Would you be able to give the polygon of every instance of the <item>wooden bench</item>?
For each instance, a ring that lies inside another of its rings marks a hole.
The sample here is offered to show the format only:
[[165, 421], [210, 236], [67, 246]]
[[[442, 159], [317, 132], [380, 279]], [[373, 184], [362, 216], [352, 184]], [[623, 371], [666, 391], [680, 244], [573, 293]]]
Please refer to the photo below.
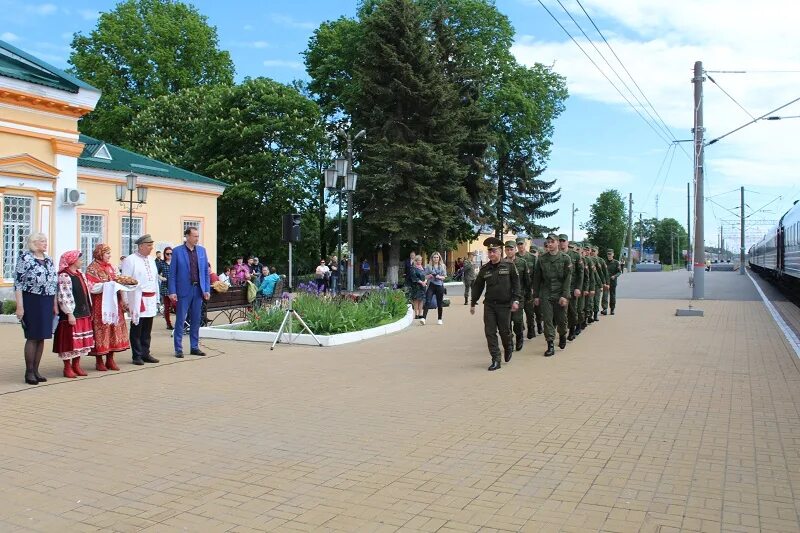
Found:
[[279, 280], [276, 282], [273, 293], [271, 297], [264, 297], [259, 293], [256, 300], [256, 306], [261, 307], [269, 306], [273, 305], [276, 301], [280, 300], [283, 292], [284, 282], [284, 276], [280, 276]]
[[[247, 293], [247, 286], [232, 286], [225, 292], [218, 292], [212, 289], [211, 295], [209, 300], [205, 302], [203, 320], [204, 325], [211, 325], [220, 316], [225, 316], [229, 323], [245, 320], [248, 312], [252, 310], [253, 304], [248, 302]], [[208, 320], [208, 313], [217, 313], [212, 320]]]

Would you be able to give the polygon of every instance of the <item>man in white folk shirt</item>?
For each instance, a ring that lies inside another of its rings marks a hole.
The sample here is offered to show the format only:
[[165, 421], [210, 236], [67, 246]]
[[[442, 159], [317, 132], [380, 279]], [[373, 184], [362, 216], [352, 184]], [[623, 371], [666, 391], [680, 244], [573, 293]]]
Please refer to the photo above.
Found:
[[122, 274], [136, 279], [138, 283], [135, 290], [128, 292], [129, 306], [131, 319], [130, 332], [130, 341], [132, 352], [133, 364], [140, 365], [147, 363], [158, 363], [159, 361], [150, 355], [151, 334], [153, 319], [157, 313], [157, 303], [159, 291], [159, 280], [155, 260], [151, 255], [154, 242], [150, 234], [145, 234], [135, 241], [137, 251], [125, 258], [121, 266]]

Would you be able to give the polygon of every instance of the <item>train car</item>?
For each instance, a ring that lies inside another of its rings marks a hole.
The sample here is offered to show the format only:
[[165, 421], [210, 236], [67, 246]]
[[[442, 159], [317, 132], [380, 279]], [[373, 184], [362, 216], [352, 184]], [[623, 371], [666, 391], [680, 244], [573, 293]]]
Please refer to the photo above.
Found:
[[800, 206], [796, 201], [791, 209], [783, 215], [776, 226], [768, 231], [761, 240], [750, 248], [749, 264], [752, 270], [767, 278], [774, 280], [790, 292], [791, 296], [796, 297], [800, 296]]

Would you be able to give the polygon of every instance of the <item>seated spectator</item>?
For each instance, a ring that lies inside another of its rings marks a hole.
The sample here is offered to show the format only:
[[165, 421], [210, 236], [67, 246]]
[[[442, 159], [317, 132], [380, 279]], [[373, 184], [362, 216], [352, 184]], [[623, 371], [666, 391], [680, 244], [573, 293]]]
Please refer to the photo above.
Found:
[[210, 263], [208, 263], [208, 267], [210, 279], [210, 283], [213, 283], [220, 280], [216, 273], [212, 271], [212, 268]]
[[242, 256], [236, 259], [237, 263], [233, 266], [232, 273], [232, 285], [243, 285], [251, 278], [251, 274], [250, 267], [246, 264], [244, 264], [244, 260]]
[[264, 277], [259, 286], [259, 291], [260, 295], [267, 298], [272, 298], [276, 284], [280, 278], [279, 277], [274, 266], [268, 267], [264, 266], [262, 270], [270, 272]]
[[230, 277], [231, 273], [231, 268], [229, 267], [225, 267], [224, 272], [218, 276], [219, 281], [221, 281], [229, 286], [231, 285], [231, 281]]
[[254, 277], [253, 282], [257, 287], [260, 287], [263, 280], [270, 274], [269, 267], [265, 265], [262, 265], [257, 276]]

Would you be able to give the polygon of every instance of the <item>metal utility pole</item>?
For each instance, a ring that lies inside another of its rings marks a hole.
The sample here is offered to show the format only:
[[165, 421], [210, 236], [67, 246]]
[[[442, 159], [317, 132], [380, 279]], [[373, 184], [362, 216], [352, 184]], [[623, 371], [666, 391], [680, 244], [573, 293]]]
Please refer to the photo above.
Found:
[[643, 231], [643, 227], [642, 216], [641, 212], [639, 217], [640, 227], [640, 263], [643, 262], [644, 258], [644, 250]]
[[675, 233], [670, 233], [669, 238], [669, 257], [670, 267], [672, 267], [672, 270], [675, 270]]
[[742, 186], [740, 190], [740, 264], [739, 271], [740, 275], [745, 275], [745, 212], [744, 187]]
[[633, 232], [632, 221], [632, 193], [629, 193], [629, 207], [628, 220], [627, 251], [627, 271], [630, 272], [632, 271], [632, 236]]
[[687, 182], [687, 262], [690, 266], [692, 261], [691, 238], [691, 202], [690, 183]]
[[694, 170], [695, 192], [695, 235], [693, 259], [693, 274], [692, 299], [704, 299], [704, 291], [705, 258], [704, 243], [704, 145], [703, 106], [703, 66], [701, 60], [694, 63], [694, 76], [692, 80], [694, 87]]
[[655, 197], [655, 217], [658, 222], [659, 216], [658, 210], [659, 206], [659, 196], [658, 193]]
[[574, 203], [572, 203], [571, 218], [571, 229], [570, 240], [573, 241], [575, 240], [574, 227], [574, 216], [576, 211]]
[[725, 254], [723, 250], [724, 248], [724, 244], [723, 227], [721, 224], [720, 228], [719, 241], [720, 244], [719, 249], [719, 262], [723, 262]]

